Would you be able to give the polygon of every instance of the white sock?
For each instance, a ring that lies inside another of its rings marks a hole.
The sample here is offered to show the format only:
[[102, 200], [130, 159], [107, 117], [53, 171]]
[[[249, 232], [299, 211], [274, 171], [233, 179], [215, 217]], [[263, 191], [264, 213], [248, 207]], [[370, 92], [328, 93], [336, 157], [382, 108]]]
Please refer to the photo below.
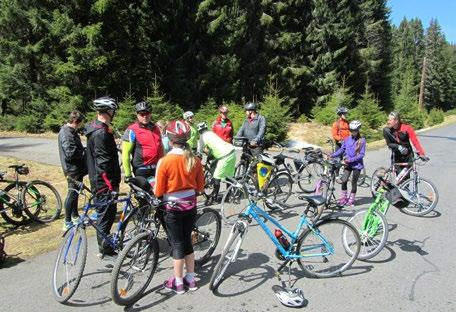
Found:
[[177, 277], [175, 278], [176, 284], [176, 286], [178, 286], [183, 284], [183, 278], [179, 278]]
[[195, 277], [195, 273], [194, 272], [190, 273], [187, 272], [185, 276], [185, 279], [190, 282], [191, 281], [193, 281]]

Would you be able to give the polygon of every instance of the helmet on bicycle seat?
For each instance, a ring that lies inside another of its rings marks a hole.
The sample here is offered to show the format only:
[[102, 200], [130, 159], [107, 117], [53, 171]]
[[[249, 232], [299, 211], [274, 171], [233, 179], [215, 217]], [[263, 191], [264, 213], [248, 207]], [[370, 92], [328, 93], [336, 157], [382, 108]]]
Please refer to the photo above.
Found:
[[219, 112], [222, 113], [228, 113], [228, 111], [229, 111], [227, 106], [223, 106], [219, 107]]
[[149, 102], [145, 101], [141, 101], [135, 105], [136, 113], [143, 112], [151, 112], [151, 108]]
[[166, 134], [171, 142], [174, 143], [181, 144], [185, 144], [190, 136], [190, 132], [191, 130], [190, 128], [184, 121], [180, 120], [175, 120], [170, 122], [169, 122], [167, 127], [166, 130]]
[[361, 122], [357, 120], [354, 120], [350, 122], [349, 126], [349, 130], [352, 131], [359, 131], [359, 128], [360, 130], [362, 124]]
[[105, 112], [109, 110], [113, 110], [115, 111], [118, 107], [118, 106], [115, 100], [108, 96], [104, 96], [93, 101], [94, 109], [99, 112]]
[[198, 122], [197, 129], [199, 133], [200, 131], [200, 133], [204, 131], [205, 130], [207, 130], [207, 123], [205, 122], [200, 122], [199, 124]]
[[245, 104], [244, 109], [246, 111], [256, 111], [257, 107], [258, 106], [254, 103], [252, 102], [248, 102], [250, 103]]
[[347, 107], [341, 106], [337, 108], [336, 113], [339, 115], [346, 114], [350, 111], [346, 108]]
[[194, 117], [194, 113], [190, 111], [187, 111], [183, 113], [183, 118], [184, 120], [188, 120], [189, 118]]
[[302, 290], [298, 288], [290, 289], [288, 290], [280, 286], [274, 284], [273, 289], [273, 290], [276, 296], [283, 305], [290, 307], [294, 307], [296, 308], [304, 306], [305, 302], [304, 295]]

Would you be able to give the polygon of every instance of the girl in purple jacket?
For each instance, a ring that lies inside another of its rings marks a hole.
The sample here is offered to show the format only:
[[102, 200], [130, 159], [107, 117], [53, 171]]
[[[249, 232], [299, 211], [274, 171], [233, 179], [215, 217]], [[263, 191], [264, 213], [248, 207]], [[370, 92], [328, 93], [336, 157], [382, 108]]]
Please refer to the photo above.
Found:
[[[341, 148], [331, 155], [331, 159], [343, 155], [343, 162], [346, 165], [341, 180], [341, 188], [342, 190], [341, 197], [338, 202], [341, 207], [345, 205], [350, 206], [354, 205], [357, 189], [357, 183], [361, 170], [364, 168], [363, 159], [365, 155], [366, 143], [365, 138], [360, 136], [361, 121], [355, 120], [349, 123], [350, 134], [343, 142]], [[350, 196], [348, 196], [347, 187], [348, 180], [352, 172], [353, 172], [351, 183], [351, 191]]]

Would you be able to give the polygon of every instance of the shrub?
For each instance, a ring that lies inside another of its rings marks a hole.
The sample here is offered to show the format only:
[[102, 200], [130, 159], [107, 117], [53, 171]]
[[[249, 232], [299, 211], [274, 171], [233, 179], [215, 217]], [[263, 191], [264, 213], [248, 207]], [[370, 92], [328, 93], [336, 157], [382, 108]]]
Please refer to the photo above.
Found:
[[352, 95], [348, 91], [348, 89], [344, 87], [340, 87], [330, 96], [327, 102], [322, 105], [315, 105], [312, 110], [312, 114], [317, 121], [325, 125], [331, 125], [337, 117], [336, 111], [339, 106], [344, 106], [350, 108], [353, 104], [353, 99]]
[[366, 91], [361, 98], [358, 103], [357, 107], [351, 111], [349, 116], [350, 120], [360, 120], [363, 125], [363, 131], [366, 129], [377, 129], [383, 125], [386, 121], [386, 114], [382, 111], [378, 102], [373, 96], [371, 92]]
[[427, 119], [427, 123], [430, 127], [431, 126], [442, 123], [444, 121], [445, 117], [445, 115], [443, 111], [439, 109], [435, 108], [432, 108], [429, 112]]
[[0, 130], [6, 131], [10, 131], [14, 130], [16, 125], [16, 119], [18, 118], [12, 115], [3, 115], [5, 116], [0, 116]]
[[18, 131], [22, 132], [37, 133], [41, 131], [42, 129], [42, 120], [38, 116], [32, 115], [23, 115], [25, 116], [20, 116], [16, 118], [15, 129]]
[[124, 97], [124, 99], [119, 102], [119, 107], [116, 113], [115, 117], [113, 121], [113, 127], [122, 133], [136, 118], [135, 106], [136, 102], [132, 96], [129, 94]]
[[245, 113], [242, 105], [237, 104], [233, 102], [224, 103], [217, 105], [214, 99], [209, 99], [206, 103], [202, 104], [200, 108], [195, 114], [195, 122], [201, 122], [205, 121], [210, 129], [219, 114], [218, 109], [219, 106], [224, 105], [228, 107], [229, 111], [228, 118], [233, 122], [234, 136], [241, 126], [245, 118]]
[[152, 94], [146, 99], [150, 102], [152, 109], [152, 117], [153, 121], [163, 120], [168, 121], [170, 120], [181, 119], [184, 111], [179, 105], [168, 102], [165, 98], [164, 94], [160, 90], [159, 84], [155, 78], [152, 84]]

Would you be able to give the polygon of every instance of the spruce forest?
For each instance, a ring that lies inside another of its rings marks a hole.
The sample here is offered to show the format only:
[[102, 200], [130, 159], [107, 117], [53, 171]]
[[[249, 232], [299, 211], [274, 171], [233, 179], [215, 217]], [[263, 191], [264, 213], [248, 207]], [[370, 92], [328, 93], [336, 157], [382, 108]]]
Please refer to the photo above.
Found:
[[[103, 0], [84, 1], [80, 0], [0, 0], [0, 129], [34, 132], [57, 130], [71, 110], [78, 109], [91, 116], [91, 100], [107, 94], [121, 102], [114, 126], [121, 128], [133, 120], [135, 100], [148, 99], [154, 108], [154, 119], [178, 118], [184, 110], [195, 110], [198, 119], [211, 121], [217, 114], [217, 107], [222, 104], [229, 105], [236, 127], [243, 119], [242, 102], [257, 101], [268, 120], [269, 138], [284, 139], [287, 132], [286, 122], [313, 119], [324, 124], [332, 123], [336, 106], [345, 105], [352, 110], [351, 117], [361, 119], [373, 133], [384, 124], [388, 112], [396, 108], [417, 127], [441, 122], [445, 111], [449, 111], [456, 107], [456, 46], [447, 41], [436, 18], [426, 25], [419, 19], [404, 19], [397, 28], [390, 22], [387, 0], [293, 0], [287, 1], [259, 0], [185, 0], [125, 1]], [[423, 101], [419, 103], [421, 78], [423, 74]]]

